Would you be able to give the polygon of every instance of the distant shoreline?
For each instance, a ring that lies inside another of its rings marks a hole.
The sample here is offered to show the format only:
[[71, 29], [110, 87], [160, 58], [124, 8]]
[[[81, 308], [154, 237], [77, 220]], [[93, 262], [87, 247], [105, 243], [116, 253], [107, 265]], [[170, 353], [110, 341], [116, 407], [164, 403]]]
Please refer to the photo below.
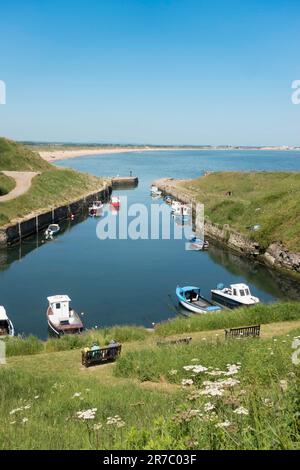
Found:
[[49, 162], [54, 162], [73, 158], [96, 155], [123, 153], [130, 153], [156, 151], [185, 151], [183, 150], [192, 151], [209, 151], [213, 150], [226, 151], [300, 151], [300, 147], [292, 148], [294, 147], [262, 147], [260, 148], [256, 147], [252, 148], [238, 147], [182, 147], [122, 147], [106, 148], [102, 147], [96, 148], [88, 148], [84, 147], [76, 149], [72, 148], [64, 150], [61, 149], [57, 150], [38, 150], [39, 155], [45, 160]]

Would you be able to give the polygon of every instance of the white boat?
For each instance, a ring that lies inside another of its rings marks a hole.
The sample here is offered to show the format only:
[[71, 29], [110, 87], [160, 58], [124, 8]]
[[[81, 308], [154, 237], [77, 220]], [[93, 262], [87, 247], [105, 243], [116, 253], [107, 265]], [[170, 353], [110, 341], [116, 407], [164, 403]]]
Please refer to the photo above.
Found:
[[216, 289], [211, 290], [212, 298], [215, 301], [229, 308], [234, 308], [244, 306], [249, 306], [257, 304], [260, 302], [259, 298], [252, 296], [249, 286], [240, 282], [239, 284], [233, 284], [225, 288], [223, 284], [219, 284]]
[[89, 215], [92, 216], [96, 217], [101, 215], [102, 213], [103, 205], [102, 201], [94, 201], [90, 207], [89, 208]]
[[185, 287], [177, 287], [176, 291], [176, 295], [181, 305], [190, 311], [197, 313], [204, 314], [217, 312], [221, 311], [221, 307], [215, 305], [210, 301], [204, 298], [201, 294], [200, 288], [191, 286], [187, 286]]
[[150, 192], [152, 197], [161, 197], [162, 195], [162, 190], [161, 192], [157, 186], [152, 186]]
[[0, 338], [3, 338], [7, 336], [14, 336], [15, 332], [13, 324], [11, 320], [7, 316], [5, 308], [2, 306], [0, 306]]
[[186, 205], [181, 204], [173, 209], [172, 208], [172, 212], [174, 216], [190, 216], [191, 214], [191, 209], [190, 207]]
[[119, 209], [120, 207], [120, 198], [117, 196], [112, 196], [111, 199], [111, 204], [114, 208]]
[[60, 230], [60, 226], [57, 224], [50, 224], [46, 230], [45, 233], [46, 238], [50, 239], [54, 238], [52, 237], [57, 234]]
[[189, 244], [187, 244], [188, 249], [192, 251], [203, 251], [208, 249], [209, 247], [209, 242], [206, 240], [201, 239], [196, 237], [194, 237], [189, 240]]
[[80, 334], [83, 330], [83, 324], [78, 314], [74, 310], [70, 308], [70, 304], [71, 300], [67, 295], [55, 295], [47, 298], [49, 305], [47, 311], [47, 319], [49, 328], [51, 332], [58, 336], [61, 336], [65, 334]]
[[174, 211], [178, 209], [182, 204], [182, 203], [176, 200], [173, 200], [171, 204], [172, 211]]

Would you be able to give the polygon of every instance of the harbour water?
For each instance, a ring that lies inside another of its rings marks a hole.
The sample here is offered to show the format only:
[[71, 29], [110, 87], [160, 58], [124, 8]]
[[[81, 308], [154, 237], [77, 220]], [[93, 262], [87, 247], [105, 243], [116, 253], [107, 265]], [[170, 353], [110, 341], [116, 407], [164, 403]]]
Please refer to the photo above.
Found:
[[[52, 241], [45, 242], [43, 235], [25, 240], [18, 246], [0, 251], [0, 304], [5, 306], [19, 333], [33, 334], [45, 339], [48, 335], [46, 319], [47, 296], [55, 294], [68, 294], [72, 299], [72, 305], [79, 312], [84, 312], [83, 320], [86, 327], [101, 327], [119, 324], [133, 324], [148, 326], [179, 314], [174, 292], [177, 285], [193, 285], [200, 286], [204, 295], [209, 296], [210, 290], [220, 282], [227, 284], [243, 281], [250, 285], [252, 292], [264, 302], [272, 302], [278, 299], [300, 299], [300, 283], [257, 263], [249, 261], [233, 254], [217, 244], [212, 244], [208, 252], [186, 252], [184, 240], [109, 240], [99, 240], [96, 235], [97, 218], [82, 217], [62, 224], [61, 233]], [[61, 161], [58, 165], [74, 168], [78, 170], [106, 176], [134, 174], [139, 177], [139, 187], [115, 192], [121, 196], [127, 196], [128, 204], [141, 203], [149, 208], [152, 201], [149, 192], [150, 185], [155, 179], [163, 177], [192, 178], [203, 175], [207, 171], [300, 171], [300, 152], [237, 151], [155, 151], [91, 156]]]

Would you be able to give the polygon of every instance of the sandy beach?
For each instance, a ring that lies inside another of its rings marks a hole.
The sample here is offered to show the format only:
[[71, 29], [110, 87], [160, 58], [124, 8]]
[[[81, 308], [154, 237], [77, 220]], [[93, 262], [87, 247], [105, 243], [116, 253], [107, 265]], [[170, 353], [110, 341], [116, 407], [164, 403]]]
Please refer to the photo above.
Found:
[[39, 151], [39, 155], [45, 160], [49, 162], [54, 162], [59, 160], [63, 160], [73, 158], [85, 156], [106, 154], [125, 153], [141, 152], [150, 151], [160, 150], [162, 149], [150, 148], [144, 148], [146, 147], [138, 148], [123, 148], [111, 148], [85, 149], [83, 148], [79, 149], [61, 150], [43, 151]]

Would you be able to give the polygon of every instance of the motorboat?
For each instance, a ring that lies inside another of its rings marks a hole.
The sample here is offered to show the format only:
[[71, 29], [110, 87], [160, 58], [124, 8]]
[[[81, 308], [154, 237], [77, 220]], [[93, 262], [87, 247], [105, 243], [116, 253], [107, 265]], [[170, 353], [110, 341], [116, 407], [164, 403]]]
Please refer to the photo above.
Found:
[[12, 322], [8, 317], [5, 308], [2, 306], [0, 306], [0, 339], [9, 336], [14, 336], [15, 332], [14, 327]]
[[93, 217], [96, 217], [101, 215], [102, 213], [103, 205], [102, 201], [94, 201], [90, 207], [89, 208], [89, 215]]
[[212, 299], [217, 302], [229, 308], [235, 308], [243, 306], [249, 306], [257, 304], [260, 302], [259, 298], [252, 296], [249, 286], [242, 283], [229, 285], [231, 286], [225, 288], [223, 284], [218, 284], [216, 289], [211, 290]]
[[165, 196], [164, 201], [166, 204], [171, 205], [173, 200], [174, 199], [170, 196]]
[[120, 208], [120, 200], [119, 196], [113, 196], [111, 197], [111, 201], [110, 201], [112, 206], [117, 209]]
[[204, 314], [218, 312], [222, 310], [220, 306], [215, 305], [210, 301], [206, 299], [201, 295], [201, 291], [199, 287], [188, 286], [184, 287], [179, 287], [179, 285], [176, 289], [176, 295], [181, 305], [187, 309], [195, 313]]
[[187, 205], [181, 204], [172, 209], [173, 216], [190, 216], [191, 214], [191, 208]]
[[54, 238], [52, 237], [57, 234], [60, 230], [60, 226], [57, 224], [50, 224], [46, 230], [45, 233], [46, 238], [50, 239]]
[[70, 308], [70, 304], [71, 300], [68, 295], [55, 295], [47, 298], [49, 305], [47, 311], [47, 319], [49, 328], [51, 332], [57, 336], [61, 336], [65, 334], [80, 334], [83, 330], [83, 324], [78, 314], [74, 310]]
[[188, 249], [192, 251], [203, 251], [208, 249], [209, 247], [209, 242], [206, 240], [201, 239], [196, 237], [192, 237], [189, 241], [188, 245]]
[[151, 188], [150, 192], [152, 197], [161, 197], [162, 193], [162, 191], [156, 186], [151, 186]]

